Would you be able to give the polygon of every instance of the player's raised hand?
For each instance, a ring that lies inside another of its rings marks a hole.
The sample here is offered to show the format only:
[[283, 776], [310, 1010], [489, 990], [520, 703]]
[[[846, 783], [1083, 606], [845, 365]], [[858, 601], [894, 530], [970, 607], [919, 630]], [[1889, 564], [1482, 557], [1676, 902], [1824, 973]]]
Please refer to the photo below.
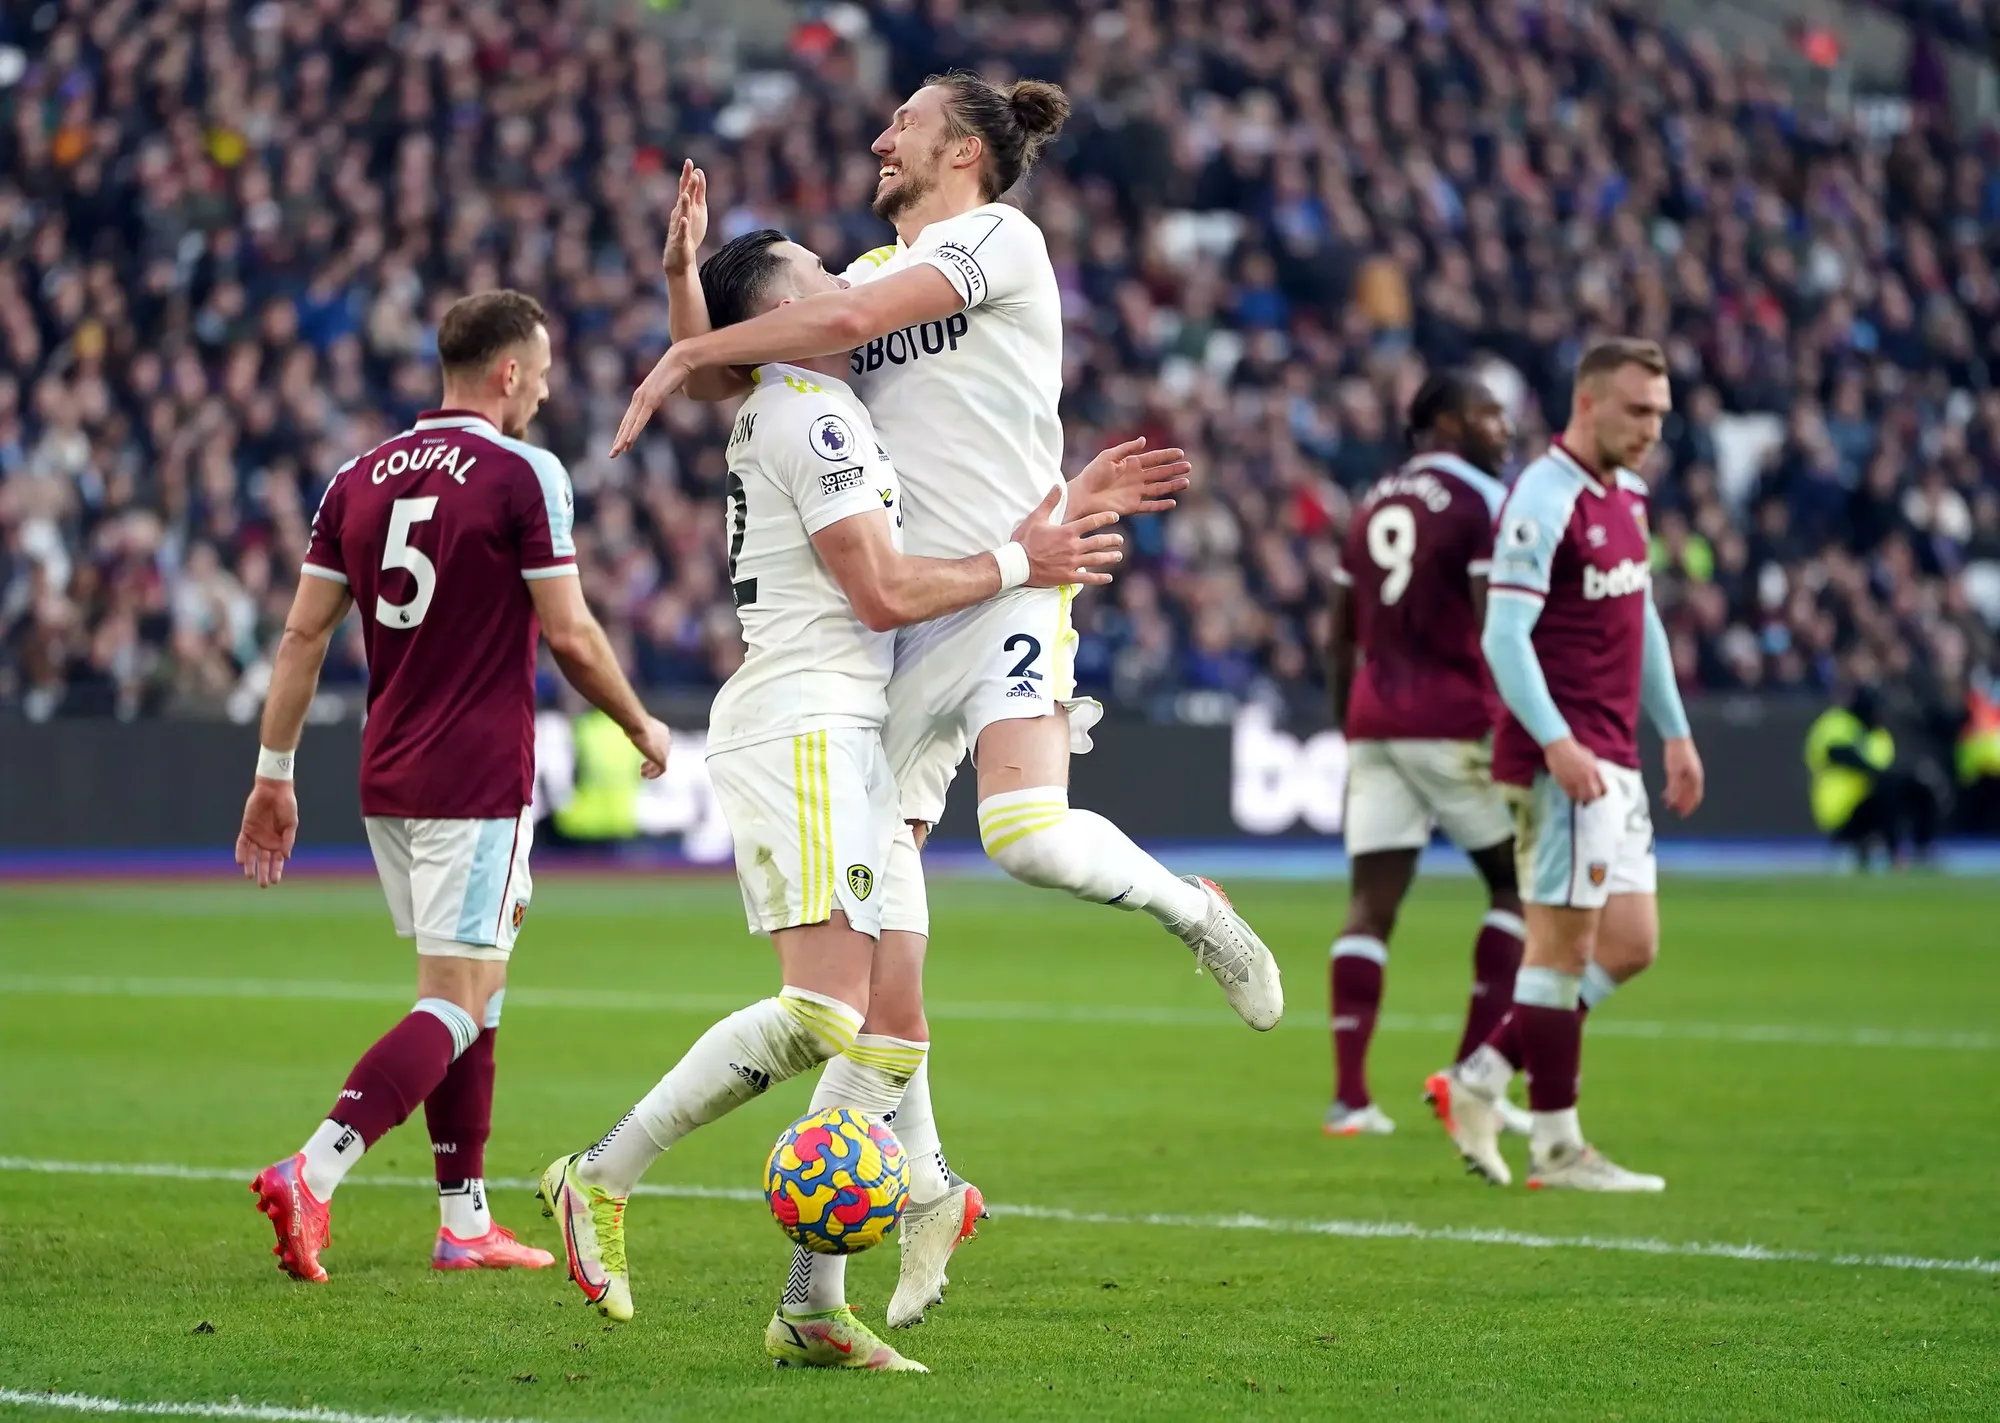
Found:
[[293, 854], [298, 824], [298, 808], [293, 783], [258, 777], [246, 802], [234, 856], [245, 877], [255, 880], [260, 888], [273, 886], [281, 880], [285, 862]]
[[670, 396], [684, 386], [691, 371], [683, 359], [676, 354], [677, 348], [669, 348], [634, 393], [622, 420], [610, 451], [612, 457], [620, 456], [630, 449], [651, 418]]
[[1663, 745], [1666, 783], [1663, 799], [1666, 805], [1681, 817], [1689, 817], [1699, 806], [1705, 793], [1705, 769], [1691, 736], [1666, 740]]
[[1106, 585], [1113, 580], [1105, 569], [1122, 561], [1122, 535], [1098, 532], [1118, 520], [1118, 514], [1108, 511], [1091, 512], [1059, 525], [1050, 521], [1064, 490], [1057, 485], [1015, 531], [1014, 540], [1027, 552], [1030, 571], [1026, 586], [1047, 588], [1076, 584]]
[[664, 274], [671, 279], [694, 269], [708, 226], [705, 173], [688, 159], [684, 161], [679, 180], [678, 195], [670, 217], [668, 237], [662, 256]]
[[1573, 737], [1564, 737], [1543, 747], [1548, 771], [1572, 802], [1581, 805], [1590, 803], [1602, 797], [1606, 790], [1596, 757]]
[[1080, 513], [1106, 510], [1124, 516], [1167, 511], [1176, 506], [1175, 494], [1189, 487], [1192, 467], [1181, 448], [1147, 450], [1145, 437], [1137, 437], [1099, 452], [1072, 483], [1071, 509]]
[[671, 734], [668, 727], [656, 718], [648, 717], [641, 727], [626, 734], [643, 756], [642, 777], [655, 780], [663, 774], [668, 761]]

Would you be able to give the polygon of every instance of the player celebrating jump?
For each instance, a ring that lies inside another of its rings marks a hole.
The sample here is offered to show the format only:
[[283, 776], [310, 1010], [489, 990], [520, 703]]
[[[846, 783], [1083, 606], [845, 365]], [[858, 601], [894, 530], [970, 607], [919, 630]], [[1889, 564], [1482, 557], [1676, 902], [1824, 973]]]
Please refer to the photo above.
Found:
[[336, 471], [315, 516], [302, 576], [277, 653], [262, 721], [258, 772], [244, 812], [235, 858], [260, 887], [278, 884], [298, 831], [293, 761], [328, 641], [351, 605], [359, 605], [370, 680], [360, 783], [365, 828], [398, 935], [416, 939], [418, 998], [413, 1010], [364, 1054], [302, 1150], [263, 1171], [251, 1185], [276, 1230], [280, 1266], [299, 1280], [325, 1281], [318, 1254], [329, 1242], [332, 1192], [365, 1151], [423, 1102], [434, 1151], [443, 1219], [432, 1257], [436, 1269], [550, 1265], [554, 1259], [491, 1222], [482, 1181], [507, 961], [531, 899], [534, 670], [541, 635], [570, 683], [626, 730], [653, 778], [665, 769], [669, 732], [642, 707], [582, 596], [573, 552], [571, 483], [559, 459], [519, 438], [546, 398], [551, 346], [541, 306], [519, 292], [501, 291], [464, 298], [447, 310], [437, 333], [445, 407]]
[[[1509, 811], [1491, 777], [1492, 698], [1479, 644], [1492, 548], [1492, 521], [1506, 492], [1498, 477], [1512, 435], [1503, 409], [1485, 385], [1461, 372], [1442, 372], [1427, 379], [1411, 403], [1408, 425], [1413, 458], [1372, 485], [1355, 508], [1331, 602], [1328, 676], [1333, 719], [1345, 729], [1351, 756], [1344, 833], [1353, 882], [1347, 919], [1332, 947], [1329, 973], [1337, 1090], [1323, 1129], [1334, 1136], [1390, 1133], [1395, 1124], [1370, 1098], [1364, 1066], [1382, 995], [1388, 942], [1423, 849], [1437, 824], [1469, 855], [1488, 887], [1491, 905], [1474, 944], [1472, 989], [1458, 1060], [1481, 1045], [1511, 1004], [1512, 983], [1520, 962], [1522, 929]], [[1526, 1130], [1526, 1116], [1502, 1098], [1496, 1106]]]
[[1583, 1141], [1577, 1112], [1585, 975], [1612, 986], [1649, 966], [1658, 950], [1654, 833], [1636, 747], [1641, 708], [1664, 741], [1667, 806], [1685, 816], [1702, 800], [1703, 772], [1676, 685], [1668, 639], [1651, 595], [1645, 485], [1633, 471], [1657, 443], [1671, 400], [1665, 356], [1653, 342], [1617, 338], [1590, 347], [1578, 365], [1570, 423], [1548, 451], [1521, 473], [1500, 514], [1482, 646], [1505, 708], [1495, 738], [1494, 771], [1513, 804], [1527, 934], [1511, 1012], [1472, 1057], [1428, 1083], [1440, 1119], [1470, 1165], [1500, 1185], [1511, 1179], [1498, 1147], [1498, 1101], [1517, 1065], [1526, 1069], [1532, 1118], [1530, 1186], [1605, 1191], [1660, 1191], [1663, 1178], [1624, 1170]]
[[[828, 1061], [812, 1107], [847, 1106], [881, 1120], [896, 1110], [929, 1049], [919, 1000], [905, 1022], [872, 1001], [884, 933], [928, 934], [923, 878], [881, 740], [895, 653], [892, 629], [969, 607], [1017, 588], [1108, 582], [1120, 539], [1094, 531], [1116, 519], [1105, 511], [1063, 526], [1048, 521], [1058, 495], [1052, 490], [1008, 542], [951, 560], [903, 555], [900, 483], [866, 410], [842, 380], [846, 356], [759, 366], [729, 443], [729, 571], [747, 642], [746, 659], [715, 699], [707, 751], [710, 776], [733, 833], [739, 877], [751, 932], [770, 935], [780, 963], [782, 991], [716, 1023], [595, 1148], [554, 1161], [541, 1184], [547, 1208], [561, 1218], [573, 1278], [606, 1315], [625, 1320], [633, 1314], [623, 1235], [626, 1201], [644, 1169], [684, 1136], [792, 1076]], [[779, 1364], [921, 1371], [858, 1322], [845, 1304], [843, 1258], [800, 1251], [785, 1296], [766, 1333], [766, 1349]], [[718, 329], [837, 286], [814, 256], [772, 230], [734, 239], [705, 263], [699, 275]]]
[[[846, 289], [794, 302], [750, 321], [700, 335], [699, 283], [672, 284], [676, 341], [635, 393], [612, 450], [628, 450], [655, 410], [698, 371], [851, 352], [850, 371], [903, 475], [911, 551], [938, 557], [966, 557], [1001, 541], [1052, 490], [1062, 490], [1060, 294], [1040, 230], [1021, 210], [996, 201], [1020, 180], [1068, 114], [1068, 99], [1054, 86], [1027, 80], [1001, 89], [969, 74], [935, 78], [900, 107], [872, 149], [882, 160], [873, 211], [898, 230], [897, 244], [864, 255], [845, 272]], [[1073, 698], [1070, 589], [1022, 590], [899, 634], [884, 737], [907, 820], [935, 824], [958, 763], [970, 748], [977, 768], [981, 839], [990, 857], [1018, 880], [1128, 910], [1144, 909], [1189, 946], [1245, 1022], [1266, 1031], [1282, 1017], [1282, 986], [1270, 952], [1210, 881], [1175, 877], [1102, 816], [1068, 806], [1068, 761], [1102, 711], [1093, 700]], [[904, 1276], [890, 1311], [891, 1324], [913, 1324], [943, 1288], [945, 1259], [977, 1214], [976, 1196], [942, 1167], [924, 1072], [917, 1074], [894, 1125], [911, 1153], [913, 1204], [899, 1228]], [[1064, 491], [1071, 515], [1100, 508], [1130, 514], [1169, 506], [1164, 500], [1122, 497], [1085, 474]], [[883, 958], [920, 965], [925, 946], [918, 937], [884, 930]], [[701, 385], [705, 399], [728, 393], [727, 381]]]

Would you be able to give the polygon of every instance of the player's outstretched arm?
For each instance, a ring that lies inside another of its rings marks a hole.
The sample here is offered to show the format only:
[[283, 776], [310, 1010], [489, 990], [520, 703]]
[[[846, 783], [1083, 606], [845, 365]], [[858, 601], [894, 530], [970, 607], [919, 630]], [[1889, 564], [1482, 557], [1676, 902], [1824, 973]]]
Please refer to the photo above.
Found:
[[[684, 160], [662, 260], [669, 305], [670, 338], [676, 343], [707, 333], [712, 328], [698, 269], [699, 250], [706, 236], [708, 224], [705, 171]], [[689, 399], [711, 403], [744, 395], [750, 388], [748, 380], [731, 367], [700, 370], [691, 375], [683, 391]]]
[[1138, 437], [1100, 451], [1069, 484], [1068, 512], [1074, 516], [1107, 511], [1123, 517], [1172, 510], [1177, 502], [1172, 496], [1189, 487], [1192, 466], [1180, 448], [1147, 450], [1145, 437]]
[[1663, 742], [1666, 783], [1663, 800], [1677, 815], [1688, 816], [1699, 806], [1705, 790], [1705, 772], [1693, 739], [1674, 671], [1671, 644], [1649, 587], [1646, 592], [1644, 642], [1641, 678], [1641, 707]]
[[611, 644], [584, 599], [578, 576], [537, 578], [527, 582], [543, 632], [563, 677], [584, 697], [618, 723], [645, 759], [641, 774], [653, 779], [663, 774], [668, 757], [670, 734], [666, 726], [649, 714], [619, 666]]
[[673, 344], [634, 393], [611, 449], [613, 457], [625, 453], [668, 397], [683, 390], [693, 371], [715, 367], [751, 366], [767, 362], [797, 361], [844, 353], [879, 336], [922, 322], [943, 320], [965, 309], [965, 298], [937, 268], [923, 264], [873, 282], [790, 301], [750, 319]]
[[277, 884], [295, 845], [298, 815], [293, 779], [293, 762], [329, 642], [352, 602], [347, 583], [327, 577], [302, 576], [275, 655], [260, 728], [260, 752], [256, 777], [245, 807], [234, 856], [245, 876], [264, 888]]
[[824, 527], [811, 537], [816, 551], [865, 626], [879, 632], [927, 620], [967, 607], [1015, 586], [1051, 587], [1111, 582], [1105, 569], [1121, 560], [1122, 536], [1101, 532], [1117, 516], [1100, 512], [1062, 524], [1048, 522], [1062, 491], [1054, 488], [1017, 531], [1014, 540], [994, 551], [954, 560], [903, 555], [892, 543], [887, 512], [879, 510], [854, 515]]

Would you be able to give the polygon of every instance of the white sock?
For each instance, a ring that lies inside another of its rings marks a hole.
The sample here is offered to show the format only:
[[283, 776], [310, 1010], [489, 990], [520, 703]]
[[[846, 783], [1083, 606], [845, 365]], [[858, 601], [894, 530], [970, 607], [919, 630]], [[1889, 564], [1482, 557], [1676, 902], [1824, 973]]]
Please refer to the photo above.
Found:
[[[830, 1107], [848, 1107], [875, 1121], [882, 1121], [895, 1112], [911, 1080], [926, 1057], [929, 1044], [882, 1035], [860, 1033], [851, 1047], [827, 1063], [808, 1107], [814, 1113]], [[846, 1256], [814, 1252], [797, 1246], [780, 1306], [783, 1311], [793, 1315], [822, 1313], [844, 1307]]]
[[900, 1105], [883, 1117], [903, 1146], [909, 1165], [911, 1202], [918, 1205], [927, 1205], [943, 1196], [949, 1188], [948, 1170], [933, 1112], [930, 1092], [927, 1054], [906, 1086]]
[[1514, 1067], [1500, 1052], [1489, 1044], [1483, 1042], [1455, 1069], [1458, 1079], [1475, 1090], [1497, 1100], [1505, 1094], [1514, 1074]]
[[1606, 970], [1593, 961], [1585, 969], [1579, 990], [1579, 1002], [1582, 1007], [1594, 1008], [1614, 993], [1621, 985]]
[[491, 1230], [492, 1222], [482, 1178], [470, 1178], [464, 1181], [438, 1187], [442, 1227], [461, 1240], [472, 1240], [483, 1236]]
[[315, 1198], [323, 1202], [328, 1200], [349, 1170], [361, 1159], [366, 1149], [360, 1132], [328, 1118], [321, 1123], [302, 1148], [305, 1159], [302, 1175], [307, 1187]]
[[1558, 1146], [1581, 1147], [1583, 1142], [1577, 1108], [1573, 1107], [1557, 1111], [1532, 1113], [1531, 1150], [1535, 1158], [1543, 1157]]
[[990, 858], [1016, 879], [1037, 887], [1061, 889], [1078, 898], [1130, 910], [1145, 910], [1176, 934], [1206, 919], [1209, 899], [1199, 887], [1180, 880], [1109, 821], [1094, 812], [1070, 809], [1066, 787], [1033, 787], [986, 797], [979, 802], [978, 813], [982, 841]]
[[788, 986], [777, 997], [759, 1001], [712, 1025], [642, 1100], [578, 1164], [578, 1177], [617, 1196], [626, 1196], [653, 1161], [693, 1129], [717, 1119], [758, 1094], [851, 1047], [863, 1016], [836, 999]]

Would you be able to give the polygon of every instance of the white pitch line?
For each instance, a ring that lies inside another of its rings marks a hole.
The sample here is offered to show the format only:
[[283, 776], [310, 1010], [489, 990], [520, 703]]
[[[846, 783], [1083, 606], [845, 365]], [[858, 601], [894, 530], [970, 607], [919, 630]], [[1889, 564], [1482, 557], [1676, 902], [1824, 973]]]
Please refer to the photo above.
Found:
[[[1880, 1253], [1837, 1253], [1769, 1247], [1752, 1243], [1678, 1242], [1643, 1237], [1565, 1236], [1476, 1227], [1427, 1227], [1408, 1222], [1297, 1219], [1247, 1214], [1118, 1213], [988, 1202], [992, 1215], [1076, 1225], [1246, 1231], [1261, 1233], [1613, 1253], [2000, 1276], [2000, 1259], [1956, 1259]], [[248, 1183], [256, 1168], [198, 1167], [167, 1163], [72, 1162], [0, 1156], [0, 1172], [152, 1178], [203, 1182], [220, 1181]], [[640, 1184], [633, 1194], [668, 1198], [762, 1202], [762, 1192], [749, 1188]], [[346, 1186], [432, 1189], [436, 1183], [430, 1177], [366, 1176], [347, 1178]], [[531, 1191], [540, 1183], [524, 1178], [488, 1178], [488, 1189]]]
[[234, 1400], [219, 1403], [139, 1401], [75, 1393], [42, 1392], [0, 1387], [0, 1405], [30, 1406], [93, 1414], [118, 1414], [258, 1420], [267, 1420], [271, 1423], [525, 1423], [521, 1420], [461, 1419], [446, 1416], [399, 1413], [367, 1413], [317, 1407], [300, 1408], [266, 1404], [249, 1404]]
[[[199, 977], [150, 977], [0, 974], [0, 994], [158, 999], [247, 999], [376, 1002], [408, 1001], [413, 990], [403, 985], [357, 981]], [[1589, 1026], [1591, 1036], [1661, 1041], [1692, 1041], [1756, 1045], [1907, 1049], [1982, 1052], [2000, 1051], [2000, 1034], [1990, 1032], [1632, 1020], [1600, 1015]], [[927, 1005], [928, 1015], [942, 1020], [1185, 1028], [1239, 1027], [1239, 1019], [1221, 1011], [1158, 1005], [1074, 1004], [1015, 1002], [944, 1002]], [[509, 1007], [622, 1012], [730, 1012], [743, 1005], [738, 994], [666, 994], [517, 986], [509, 988]], [[1446, 1015], [1383, 1014], [1377, 1031], [1438, 1033], [1458, 1031], [1462, 1021]], [[1318, 1015], [1295, 1015], [1280, 1026], [1324, 1033], [1328, 1024]]]

